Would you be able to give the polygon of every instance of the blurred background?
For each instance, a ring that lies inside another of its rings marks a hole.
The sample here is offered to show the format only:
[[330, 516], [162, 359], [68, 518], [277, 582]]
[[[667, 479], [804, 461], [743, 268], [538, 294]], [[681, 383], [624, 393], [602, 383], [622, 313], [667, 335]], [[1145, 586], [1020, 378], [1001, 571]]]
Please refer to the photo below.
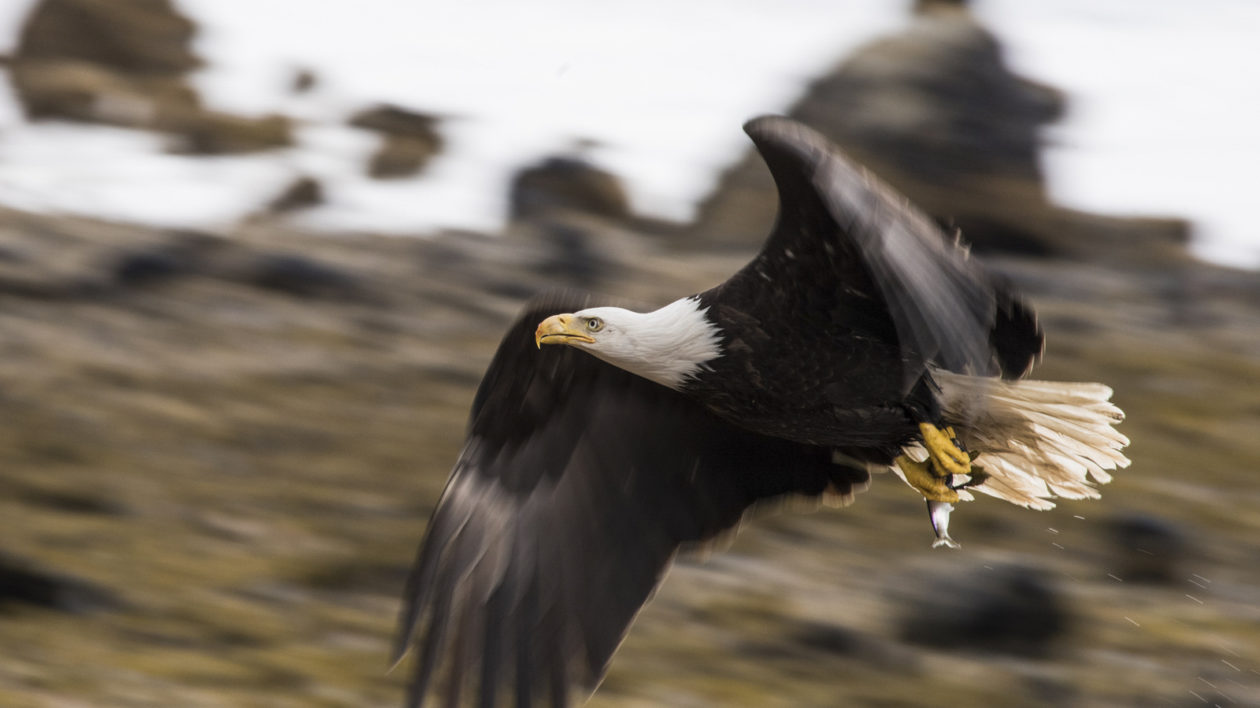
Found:
[[1260, 238], [1250, 220], [1260, 120], [1260, 6], [1248, 0], [1185, 2], [791, 0], [447, 3], [202, 0], [7, 0], [0, 5], [0, 706], [397, 706], [406, 670], [386, 674], [389, 641], [405, 572], [460, 445], [470, 398], [502, 331], [525, 299], [548, 286], [579, 286], [659, 304], [718, 283], [750, 256], [773, 221], [774, 191], [738, 126], [758, 113], [787, 113], [816, 127], [896, 186], [1030, 295], [1049, 335], [1041, 378], [1104, 381], [1115, 387], [1134, 464], [1093, 500], [1033, 513], [984, 498], [954, 513], [961, 552], [935, 551], [922, 501], [890, 475], [877, 478], [849, 509], [756, 519], [719, 555], [683, 558], [633, 628], [593, 706], [1260, 706], [1260, 277]]

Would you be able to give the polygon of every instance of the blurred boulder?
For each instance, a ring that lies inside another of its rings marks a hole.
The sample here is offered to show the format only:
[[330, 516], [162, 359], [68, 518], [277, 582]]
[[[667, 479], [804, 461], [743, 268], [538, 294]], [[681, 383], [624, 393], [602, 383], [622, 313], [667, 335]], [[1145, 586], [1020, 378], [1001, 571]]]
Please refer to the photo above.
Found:
[[886, 639], [835, 624], [806, 621], [789, 622], [789, 636], [792, 642], [803, 649], [824, 654], [829, 654], [886, 668], [908, 674], [920, 668], [917, 659], [910, 651]]
[[292, 122], [285, 116], [274, 114], [257, 117], [246, 117], [212, 111], [194, 110], [189, 111], [177, 110], [160, 113], [152, 127], [172, 135], [169, 151], [180, 154], [219, 155], [254, 152], [291, 146], [293, 142], [292, 133]]
[[435, 150], [440, 148], [443, 143], [442, 138], [435, 128], [439, 120], [434, 116], [413, 111], [389, 104], [381, 104], [361, 111], [353, 115], [348, 122], [352, 126], [388, 135], [406, 136], [428, 141], [433, 144]]
[[10, 72], [19, 99], [28, 118], [34, 120], [57, 119], [135, 127], [151, 127], [156, 120], [161, 105], [167, 110], [198, 110], [198, 99], [192, 89], [185, 85], [181, 77], [163, 76], [134, 77], [78, 60], [60, 61], [15, 61]]
[[1156, 584], [1179, 582], [1183, 580], [1182, 566], [1188, 552], [1189, 543], [1186, 534], [1172, 522], [1146, 514], [1130, 514], [1113, 519], [1108, 522], [1108, 534], [1112, 543], [1111, 572], [1125, 581]]
[[1001, 42], [966, 10], [966, 3], [934, 0], [917, 3], [915, 18], [903, 32], [867, 43], [811, 87], [791, 112], [796, 118], [821, 128], [840, 143], [868, 154], [879, 166], [929, 182], [994, 179], [1017, 181], [1030, 197], [1045, 200], [1044, 175], [1040, 164], [1041, 130], [1064, 114], [1065, 102], [1060, 91], [1018, 76], [1005, 63]]
[[291, 92], [298, 95], [307, 93], [315, 89], [319, 82], [319, 77], [311, 68], [299, 68], [294, 71], [290, 83], [290, 88]]
[[1045, 571], [1032, 567], [1019, 565], [950, 567], [919, 573], [901, 585], [903, 614], [899, 619], [899, 635], [904, 641], [940, 649], [958, 649], [1039, 657], [1049, 654], [1056, 640], [1065, 633], [1069, 620], [1066, 602]]
[[113, 281], [119, 285], [130, 286], [144, 286], [167, 281], [188, 274], [192, 269], [191, 264], [180, 254], [168, 248], [139, 250], [119, 255], [110, 269]]
[[107, 277], [106, 286], [141, 287], [156, 285], [179, 278], [208, 273], [213, 270], [215, 257], [226, 245], [222, 238], [196, 231], [177, 230], [166, 233], [159, 241], [108, 252], [103, 269]]
[[398, 587], [403, 586], [408, 574], [408, 566], [402, 563], [391, 564], [356, 558], [332, 563], [314, 568], [298, 580], [303, 587], [326, 591], [385, 595], [392, 598]]
[[[964, 0], [920, 0], [906, 29], [865, 44], [810, 86], [788, 113], [822, 133], [936, 219], [950, 233], [958, 230], [977, 251], [999, 251], [1048, 256], [1090, 257], [1101, 248], [1115, 246], [1121, 250], [1170, 251], [1182, 259], [1189, 228], [1181, 220], [1115, 219], [1060, 209], [1049, 202], [1040, 155], [1043, 129], [1066, 112], [1062, 92], [1014, 74], [1006, 62], [1001, 42], [970, 13]], [[750, 153], [721, 178], [718, 187], [701, 207], [695, 237], [751, 245], [759, 243], [771, 227], [777, 202], [772, 181], [758, 158]]]
[[576, 287], [592, 288], [612, 270], [612, 264], [595, 242], [590, 226], [579, 221], [556, 219], [538, 223], [533, 236], [541, 242], [541, 257], [536, 268], [552, 283], [562, 283]]
[[22, 605], [73, 613], [80, 613], [117, 607], [120, 603], [112, 593], [89, 582], [63, 574], [46, 570], [22, 559], [0, 553], [0, 610], [12, 610]]
[[381, 179], [407, 178], [419, 174], [436, 152], [428, 142], [409, 137], [393, 135], [384, 137], [380, 146], [368, 161], [367, 172], [372, 178]]
[[298, 297], [309, 298], [354, 299], [362, 297], [367, 291], [366, 286], [350, 272], [318, 260], [294, 254], [275, 253], [258, 256], [244, 269], [243, 280], [254, 286]]
[[444, 146], [444, 140], [437, 130], [438, 119], [430, 115], [412, 111], [391, 105], [381, 105], [361, 111], [350, 118], [350, 125], [382, 134], [382, 143], [369, 160], [368, 175], [378, 179], [403, 178], [417, 175]]
[[31, 12], [21, 32], [15, 59], [20, 62], [75, 60], [129, 74], [178, 77], [201, 65], [200, 59], [191, 51], [190, 44], [195, 31], [193, 23], [177, 11], [169, 0], [40, 0]]
[[196, 91], [187, 82], [188, 73], [203, 64], [190, 48], [196, 26], [168, 0], [41, 0], [32, 10], [20, 34], [18, 46], [10, 61], [10, 73], [17, 97], [30, 120], [59, 119], [158, 130], [176, 136], [175, 149], [182, 152], [210, 153], [243, 152], [291, 144], [290, 125], [283, 117], [245, 118], [205, 110]]
[[23, 503], [53, 511], [67, 514], [97, 516], [110, 516], [119, 517], [129, 515], [129, 508], [115, 499], [107, 497], [95, 492], [83, 492], [29, 487], [20, 491], [15, 497], [20, 499]]
[[510, 218], [514, 221], [529, 221], [569, 212], [583, 213], [609, 219], [620, 220], [630, 218], [631, 212], [626, 192], [619, 178], [579, 157], [556, 156], [520, 170], [513, 176], [510, 188]]
[[284, 213], [313, 207], [325, 203], [326, 199], [322, 184], [319, 180], [309, 176], [300, 176], [295, 179], [267, 204], [267, 211], [273, 213]]

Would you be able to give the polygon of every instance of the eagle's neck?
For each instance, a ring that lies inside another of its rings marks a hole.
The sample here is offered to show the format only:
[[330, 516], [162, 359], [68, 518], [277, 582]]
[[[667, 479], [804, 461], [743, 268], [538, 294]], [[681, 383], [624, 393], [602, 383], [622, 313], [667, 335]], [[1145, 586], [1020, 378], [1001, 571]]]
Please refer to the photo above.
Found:
[[623, 310], [622, 326], [624, 339], [614, 348], [604, 351], [590, 350], [593, 354], [621, 368], [672, 389], [679, 390], [707, 367], [707, 363], [721, 355], [721, 331], [706, 315], [708, 309], [695, 296], [681, 299], [652, 312], [636, 313]]

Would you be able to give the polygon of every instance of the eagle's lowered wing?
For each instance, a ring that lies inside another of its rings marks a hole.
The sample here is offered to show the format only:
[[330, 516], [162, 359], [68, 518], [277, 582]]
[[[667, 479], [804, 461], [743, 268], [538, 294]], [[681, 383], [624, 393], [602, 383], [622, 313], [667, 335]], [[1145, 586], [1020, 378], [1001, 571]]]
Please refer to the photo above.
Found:
[[435, 690], [456, 704], [476, 700], [488, 706], [508, 695], [521, 707], [544, 701], [566, 706], [572, 693], [593, 690], [632, 620], [652, 592], [680, 544], [705, 540], [736, 524], [750, 505], [787, 494], [848, 493], [866, 474], [832, 463], [830, 451], [755, 435], [730, 426], [674, 392], [565, 347], [535, 347], [533, 333], [538, 322], [552, 314], [580, 309], [588, 304], [584, 297], [560, 294], [535, 302], [509, 331], [488, 370], [474, 403], [468, 440], [431, 521], [407, 585], [395, 654], [398, 659], [413, 643], [418, 650], [409, 705], [418, 705]]

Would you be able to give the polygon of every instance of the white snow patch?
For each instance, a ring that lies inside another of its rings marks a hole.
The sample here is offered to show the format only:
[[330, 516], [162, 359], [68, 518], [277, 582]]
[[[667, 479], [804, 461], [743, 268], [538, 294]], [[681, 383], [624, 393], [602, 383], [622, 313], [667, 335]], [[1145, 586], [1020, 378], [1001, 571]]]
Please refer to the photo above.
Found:
[[[636, 211], [687, 220], [721, 169], [748, 145], [738, 126], [750, 116], [784, 110], [814, 77], [861, 42], [904, 24], [907, 4], [873, 0], [646, 0], [593, 3], [583, 0], [473, 0], [457, 3], [418, 3], [407, 0], [357, 0], [353, 3], [315, 3], [304, 0], [175, 0], [200, 26], [196, 49], [209, 63], [193, 80], [212, 108], [250, 115], [279, 111], [301, 121], [298, 147], [256, 155], [211, 158], [168, 155], [158, 137], [107, 127], [24, 123], [6, 81], [0, 81], [0, 203], [33, 209], [75, 212], [173, 226], [224, 226], [258, 209], [300, 173], [323, 180], [331, 203], [296, 217], [309, 227], [414, 234], [445, 227], [497, 230], [504, 222], [507, 179], [522, 165], [571, 148], [580, 137], [599, 141], [587, 156], [624, 178]], [[1255, 61], [1254, 37], [1260, 34], [1260, 4], [1249, 0], [1114, 0], [976, 0], [976, 12], [1004, 39], [1011, 62], [1027, 76], [1060, 88], [1070, 96], [1070, 116], [1054, 131], [1046, 159], [1053, 194], [1068, 206], [1111, 213], [1186, 216], [1195, 222], [1199, 255], [1236, 265], [1260, 266], [1260, 242], [1249, 205], [1255, 162], [1260, 156], [1260, 62]], [[350, 113], [382, 100], [443, 116], [448, 148], [418, 179], [374, 181], [362, 172], [377, 136], [344, 125]], [[0, 52], [11, 52], [32, 0], [0, 1]], [[297, 69], [313, 70], [320, 83], [308, 94], [294, 96], [286, 89]]]

